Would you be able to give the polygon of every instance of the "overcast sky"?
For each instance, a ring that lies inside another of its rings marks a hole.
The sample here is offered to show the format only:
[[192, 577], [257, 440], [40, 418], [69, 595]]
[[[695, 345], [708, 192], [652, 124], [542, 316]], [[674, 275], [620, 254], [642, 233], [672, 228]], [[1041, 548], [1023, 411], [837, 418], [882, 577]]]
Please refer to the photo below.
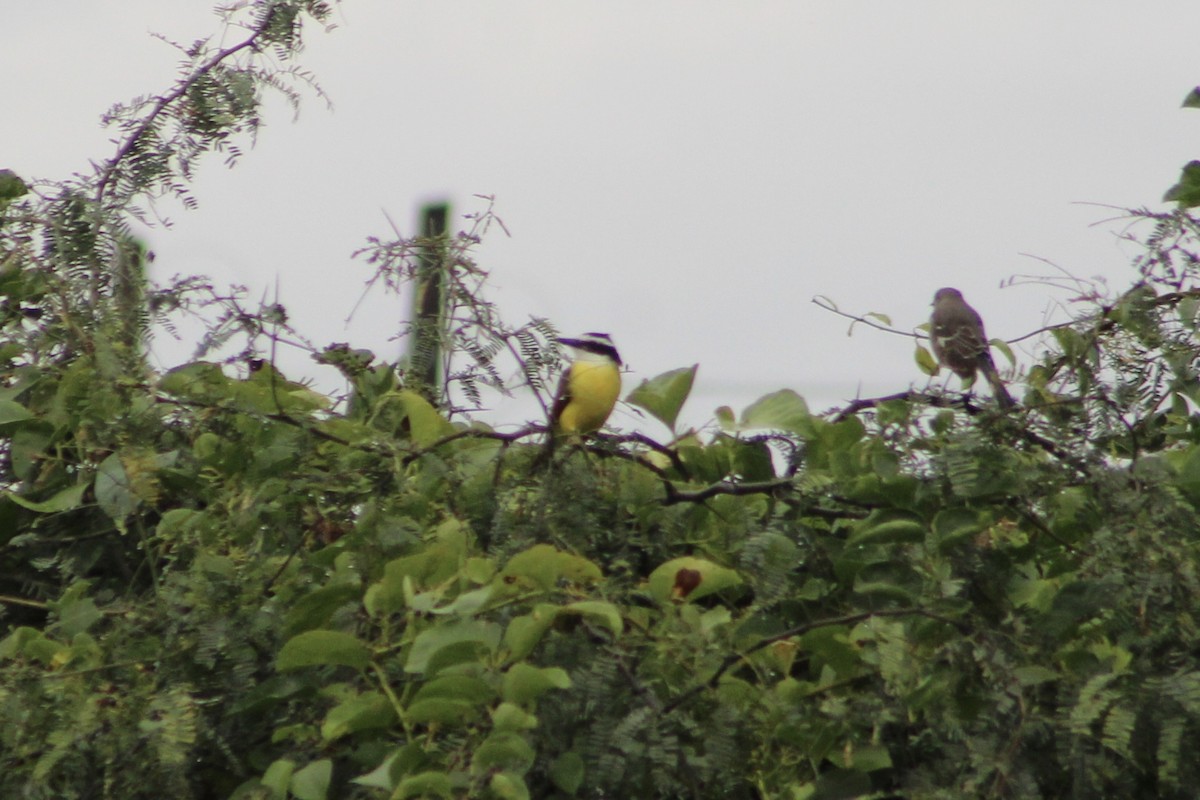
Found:
[[[199, 211], [170, 213], [176, 226], [149, 234], [158, 277], [199, 272], [279, 294], [299, 328], [318, 344], [344, 340], [394, 359], [400, 302], [379, 295], [346, 322], [370, 273], [349, 255], [370, 235], [389, 233], [385, 211], [411, 234], [420, 202], [446, 196], [459, 214], [484, 210], [473, 194], [490, 194], [512, 237], [495, 230], [477, 252], [509, 321], [547, 315], [565, 332], [610, 331], [630, 368], [626, 387], [663, 371], [700, 361], [697, 391], [684, 416], [702, 425], [720, 403], [738, 409], [775, 388], [794, 388], [818, 411], [843, 400], [923, 386], [910, 339], [857, 328], [811, 303], [823, 294], [847, 312], [884, 312], [903, 330], [925, 321], [936, 288], [956, 285], [983, 315], [991, 337], [1014, 338], [1038, 327], [1068, 293], [1035, 283], [1003, 284], [1016, 275], [1052, 273], [1042, 258], [1079, 277], [1106, 276], [1117, 290], [1130, 283], [1132, 247], [1117, 240], [1128, 224], [1100, 204], [1167, 209], [1159, 200], [1186, 162], [1200, 156], [1200, 112], [1179, 107], [1200, 76], [1195, 44], [1200, 14], [1196, 0], [971, 3], [954, 0], [776, 2], [683, 0], [529, 1], [344, 0], [330, 35], [311, 28], [301, 63], [313, 71], [335, 108], [310, 94], [295, 125], [283, 104], [272, 102], [258, 146], [231, 172], [214, 160], [196, 183]], [[97, 118], [110, 104], [170, 86], [179, 55], [150, 32], [187, 42], [218, 30], [206, 0], [5, 3], [5, 89], [0, 161], [26, 178], [63, 178], [114, 150]], [[160, 341], [154, 350], [163, 368], [180, 362], [187, 350]], [[302, 355], [284, 363], [292, 378], [318, 372]]]

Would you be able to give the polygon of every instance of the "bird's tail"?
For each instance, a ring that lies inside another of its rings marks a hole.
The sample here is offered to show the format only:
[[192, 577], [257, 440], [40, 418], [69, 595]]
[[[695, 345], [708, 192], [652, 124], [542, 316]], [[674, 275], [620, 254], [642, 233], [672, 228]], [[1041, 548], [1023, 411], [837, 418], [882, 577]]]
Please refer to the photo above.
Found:
[[995, 366], [991, 359], [987, 357], [982, 364], [982, 370], [990, 385], [994, 395], [1000, 407], [1005, 410], [1013, 408], [1016, 404], [1014, 398], [1010, 395]]

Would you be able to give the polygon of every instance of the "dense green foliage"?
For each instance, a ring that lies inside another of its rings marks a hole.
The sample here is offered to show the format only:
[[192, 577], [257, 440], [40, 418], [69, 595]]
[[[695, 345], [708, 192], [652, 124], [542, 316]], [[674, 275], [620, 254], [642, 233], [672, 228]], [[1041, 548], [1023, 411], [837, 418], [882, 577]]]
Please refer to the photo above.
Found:
[[[557, 358], [546, 322], [511, 329], [482, 295], [471, 248], [480, 230], [436, 242], [371, 240], [363, 252], [387, 286], [417, 278], [437, 251], [457, 326], [444, 334], [453, 362], [436, 405], [368, 352], [334, 344], [319, 356], [345, 376], [351, 396], [334, 404], [265, 363], [287, 316], [281, 307], [249, 308], [195, 278], [153, 288], [126, 225], [137, 204], [185, 191], [192, 161], [255, 129], [260, 92], [285, 85], [256, 59], [290, 63], [304, 19], [323, 19], [323, 3], [252, 3], [246, 43], [214, 52], [197, 43], [175, 91], [111, 113], [124, 144], [93, 176], [55, 185], [0, 175], [0, 797], [31, 798], [727, 798], [1192, 797], [1200, 771], [1200, 626], [1193, 610], [1200, 591], [1200, 385], [1196, 365], [1200, 300], [1200, 228], [1185, 213], [1151, 216], [1134, 285], [1117, 299], [1081, 306], [1076, 321], [1045, 331], [1046, 351], [1025, 373], [1023, 404], [1006, 414], [985, 401], [908, 391], [819, 417], [792, 391], [773, 393], [709, 431], [678, 433], [665, 445], [631, 433], [560, 448], [548, 469], [533, 469], [543, 429], [501, 433], [465, 420], [450, 401], [499, 384], [505, 358], [520, 364], [524, 390], [544, 396]], [[203, 347], [237, 351], [153, 375], [141, 349], [153, 321], [207, 309], [213, 322]], [[686, 367], [643, 384], [628, 399], [673, 430], [696, 371]]]

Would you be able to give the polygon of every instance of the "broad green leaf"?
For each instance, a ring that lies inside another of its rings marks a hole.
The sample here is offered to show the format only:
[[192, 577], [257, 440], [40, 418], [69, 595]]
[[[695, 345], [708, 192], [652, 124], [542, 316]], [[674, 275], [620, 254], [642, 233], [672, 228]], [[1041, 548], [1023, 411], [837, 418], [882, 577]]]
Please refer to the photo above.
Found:
[[688, 556], [671, 560], [659, 566], [648, 577], [648, 588], [652, 597], [659, 602], [676, 601], [691, 601], [742, 583], [742, 580], [736, 571], [703, 559]]
[[585, 766], [583, 758], [576, 751], [572, 750], [562, 754], [550, 765], [549, 774], [555, 786], [567, 794], [572, 796], [576, 794], [583, 784], [585, 773]]
[[465, 617], [473, 616], [481, 611], [489, 602], [495, 589], [493, 585], [488, 585], [475, 590], [464, 593], [460, 595], [447, 605], [430, 609], [430, 613], [437, 615], [455, 615]]
[[65, 654], [68, 648], [64, 645], [46, 637], [41, 631], [34, 628], [22, 626], [0, 641], [0, 659], [8, 659], [22, 656], [36, 660], [47, 666], [51, 665]]
[[743, 411], [741, 425], [743, 429], [762, 428], [780, 430], [803, 434], [810, 429], [810, 414], [806, 403], [800, 395], [789, 389], [784, 389], [765, 396], [756, 401]]
[[414, 443], [420, 446], [428, 446], [454, 431], [453, 426], [423, 397], [419, 393], [409, 390], [402, 390], [396, 394], [405, 410], [409, 425], [409, 433]]
[[532, 765], [536, 754], [527, 741], [519, 734], [511, 732], [494, 732], [475, 749], [472, 759], [471, 773], [475, 775], [486, 774], [495, 771], [513, 771], [523, 775]]
[[159, 386], [162, 391], [179, 397], [198, 401], [211, 402], [231, 399], [232, 379], [225, 375], [220, 365], [209, 362], [195, 362], [169, 370], [159, 381]]
[[450, 698], [433, 698], [411, 702], [405, 709], [405, 717], [408, 722], [416, 724], [456, 727], [472, 722], [482, 716], [484, 710], [474, 703]]
[[267, 769], [260, 780], [261, 784], [271, 791], [271, 800], [286, 800], [291, 779], [295, 769], [295, 763], [286, 759], [280, 759], [273, 762]]
[[7, 433], [9, 428], [17, 424], [34, 418], [33, 414], [20, 404], [9, 400], [0, 400], [0, 430]]
[[[404, 783], [405, 776], [410, 776], [414, 779], [405, 792], [416, 792], [422, 785], [422, 775], [445, 776], [438, 772], [412, 774], [429, 766], [430, 760], [420, 743], [412, 742], [390, 752], [375, 769], [370, 772], [352, 779], [352, 783], [385, 790], [389, 792]], [[431, 791], [427, 794], [402, 794], [392, 795], [397, 797], [412, 796], [430, 797], [435, 796], [447, 796], [439, 791]]]
[[327, 800], [332, 774], [332, 761], [328, 759], [322, 759], [310, 763], [293, 774], [290, 786], [291, 792], [299, 800]]
[[367, 692], [342, 702], [330, 710], [321, 726], [321, 735], [328, 742], [358, 731], [390, 727], [397, 719], [395, 710], [388, 698], [379, 692]]
[[509, 772], [501, 772], [492, 776], [487, 787], [491, 794], [503, 800], [529, 800], [530, 796], [528, 789], [520, 775]]
[[928, 348], [921, 344], [917, 344], [914, 354], [914, 358], [918, 366], [922, 373], [931, 376], [937, 376], [940, 370], [938, 363]]
[[482, 706], [491, 702], [496, 696], [496, 692], [491, 685], [477, 677], [461, 674], [452, 674], [434, 678], [421, 686], [414, 696], [414, 701], [438, 698], [451, 698]]
[[87, 630], [103, 616], [92, 598], [85, 593], [90, 587], [90, 581], [80, 580], [71, 585], [58, 600], [48, 604], [58, 617], [57, 629], [63, 636], [72, 637]]
[[888, 749], [881, 745], [860, 745], [848, 750], [850, 766], [857, 771], [867, 772], [891, 768], [893, 764]]
[[493, 623], [474, 620], [465, 620], [435, 625], [421, 632], [414, 640], [404, 667], [405, 671], [411, 673], [425, 673], [430, 667], [431, 661], [438, 652], [444, 649], [463, 644], [474, 645], [481, 651], [492, 652], [498, 646], [501, 634], [501, 628]]
[[46, 501], [38, 502], [30, 501], [12, 492], [4, 492], [4, 496], [23, 508], [40, 513], [56, 513], [77, 508], [81, 505], [83, 495], [87, 488], [88, 484], [79, 484], [60, 491]]
[[122, 529], [125, 519], [138, 508], [139, 500], [132, 490], [126, 470], [118, 453], [112, 453], [99, 465], [95, 481], [95, 494], [98, 506]]
[[506, 628], [503, 641], [508, 651], [508, 660], [522, 660], [531, 653], [557, 617], [558, 606], [550, 604], [538, 604], [531, 613], [513, 618]]
[[938, 512], [933, 521], [932, 528], [935, 540], [939, 549], [944, 552], [957, 546], [964, 541], [977, 535], [987, 527], [986, 522], [982, 517], [981, 513], [964, 508], [947, 508]]
[[445, 772], [427, 771], [404, 779], [400, 782], [392, 796], [401, 800], [409, 798], [428, 798], [437, 797], [452, 800], [455, 796], [452, 780]]
[[1015, 357], [1011, 348], [1007, 342], [1001, 339], [993, 339], [989, 341], [989, 345], [1003, 353], [1007, 361], [1011, 364], [1015, 364], [1016, 362]]
[[546, 692], [555, 689], [568, 689], [571, 685], [570, 679], [565, 671], [556, 667], [538, 668], [519, 661], [507, 671], [504, 676], [501, 693], [504, 700], [518, 704], [524, 704], [535, 700]]
[[1189, 208], [1200, 205], [1200, 161], [1193, 160], [1183, 167], [1180, 180], [1163, 195], [1163, 202], [1177, 202], [1181, 208]]
[[269, 364], [265, 367], [251, 374], [247, 380], [239, 382], [235, 385], [235, 395], [239, 401], [252, 408], [271, 413], [281, 412], [296, 415], [304, 415], [314, 411], [326, 409], [330, 406], [329, 398], [301, 384], [288, 380], [276, 369]]
[[614, 636], [620, 636], [623, 631], [623, 623], [621, 615], [616, 606], [610, 603], [602, 601], [578, 601], [562, 607], [564, 612], [576, 613], [600, 623], [611, 631]]
[[1055, 671], [1045, 667], [1037, 665], [1029, 665], [1031, 666], [1018, 667], [1013, 669], [1013, 674], [1021, 686], [1035, 686], [1044, 683], [1058, 680], [1062, 677]]
[[692, 388], [698, 365], [694, 363], [692, 367], [675, 369], [644, 381], [627, 396], [626, 401], [645, 410], [673, 431], [678, 415]]
[[562, 579], [577, 584], [598, 582], [603, 576], [598, 566], [585, 558], [569, 553], [562, 552], [547, 544], [539, 544], [513, 556], [504, 567], [497, 579], [498, 585], [523, 589], [518, 584], [532, 585], [545, 590], [554, 589]]
[[54, 438], [54, 428], [40, 421], [16, 426], [9, 436], [9, 456], [12, 470], [16, 477], [24, 481], [34, 480], [49, 446]]
[[310, 666], [333, 665], [341, 665], [361, 669], [365, 668], [370, 662], [371, 652], [364, 643], [349, 633], [325, 630], [314, 630], [302, 633], [289, 639], [281, 649], [276, 661], [276, 669], [282, 671], [297, 669]]
[[539, 722], [535, 715], [526, 711], [514, 703], [508, 702], [502, 702], [492, 712], [492, 725], [494, 730], [501, 731], [518, 731], [531, 730], [537, 727]]
[[293, 635], [325, 626], [336, 611], [348, 605], [356, 604], [362, 595], [362, 588], [352, 583], [334, 583], [320, 588], [302, 597], [293, 603], [286, 616], [285, 631], [289, 634]]
[[846, 542], [847, 547], [865, 545], [923, 541], [928, 527], [914, 515], [903, 512], [887, 510], [878, 510], [873, 512], [864, 519], [856, 523]]

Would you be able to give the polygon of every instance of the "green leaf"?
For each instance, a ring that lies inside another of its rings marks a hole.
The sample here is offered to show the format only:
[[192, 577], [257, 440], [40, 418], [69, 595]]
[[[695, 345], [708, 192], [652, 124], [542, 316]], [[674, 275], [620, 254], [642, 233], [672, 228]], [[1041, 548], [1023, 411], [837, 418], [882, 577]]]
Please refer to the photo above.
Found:
[[362, 669], [370, 663], [371, 652], [365, 644], [351, 634], [337, 631], [315, 630], [302, 633], [289, 639], [281, 649], [276, 661], [276, 670], [283, 671], [321, 665], [339, 665]]
[[1183, 167], [1180, 180], [1163, 195], [1163, 202], [1177, 202], [1181, 208], [1189, 208], [1200, 205], [1200, 161], [1193, 160]]
[[8, 433], [12, 427], [16, 427], [17, 424], [34, 418], [33, 414], [20, 404], [9, 400], [0, 400], [0, 432]]
[[414, 443], [420, 446], [428, 446], [454, 431], [453, 426], [423, 397], [419, 393], [409, 390], [401, 390], [397, 395], [408, 419], [410, 435]]
[[[390, 752], [375, 769], [370, 772], [352, 779], [352, 783], [385, 790], [389, 792], [405, 783], [402, 778], [428, 766], [430, 761], [419, 742], [411, 742]], [[447, 796], [444, 792], [427, 788], [438, 781], [437, 776], [446, 777], [442, 772], [427, 772], [414, 775], [405, 792], [391, 795], [397, 797], [419, 796], [424, 797]], [[433, 776], [429, 783], [425, 783], [423, 777]], [[420, 791], [421, 787], [426, 787], [424, 792]]]
[[938, 547], [941, 551], [945, 552], [957, 546], [964, 541], [975, 536], [987, 527], [986, 522], [981, 513], [964, 508], [947, 508], [938, 512], [934, 519], [931, 527]]
[[432, 698], [413, 702], [405, 708], [405, 718], [409, 723], [453, 727], [457, 727], [474, 721], [482, 716], [483, 708], [471, 702], [449, 698]]
[[434, 697], [452, 697], [483, 705], [488, 703], [496, 697], [496, 692], [488, 682], [472, 675], [460, 674], [452, 674], [435, 678], [426, 682], [417, 691], [413, 699], [426, 699]]
[[554, 589], [561, 580], [577, 584], [597, 582], [603, 577], [599, 567], [583, 557], [559, 551], [550, 545], [539, 544], [513, 556], [504, 567], [497, 579], [497, 585], [522, 590], [530, 584], [547, 591]]
[[874, 544], [884, 544], [923, 541], [927, 531], [926, 525], [913, 515], [903, 512], [887, 510], [876, 510], [855, 525], [846, 542], [847, 547]]
[[492, 776], [488, 785], [489, 792], [502, 800], [529, 800], [530, 796], [527, 786], [519, 774], [508, 772], [501, 772]]
[[4, 492], [4, 496], [23, 508], [40, 513], [56, 513], [77, 508], [81, 505], [84, 492], [88, 489], [88, 484], [79, 484], [60, 491], [46, 501], [38, 502], [30, 501], [12, 492]]
[[807, 405], [802, 397], [791, 389], [784, 389], [765, 396], [756, 401], [743, 411], [741, 425], [742, 429], [766, 428], [804, 434], [810, 430], [810, 415]]
[[564, 606], [562, 611], [572, 613], [576, 613], [602, 624], [612, 632], [614, 636], [620, 636], [623, 631], [623, 623], [621, 614], [615, 605], [602, 601], [579, 601]]
[[518, 731], [531, 730], [537, 727], [539, 723], [535, 715], [526, 711], [517, 705], [509, 702], [502, 702], [492, 712], [492, 725], [494, 730], [501, 731]]
[[326, 585], [296, 600], [286, 615], [285, 631], [291, 635], [320, 628], [328, 623], [335, 612], [344, 607], [358, 602], [362, 593], [361, 587], [348, 582]]
[[915, 361], [922, 373], [931, 376], [936, 376], [940, 371], [938, 362], [928, 348], [921, 344], [917, 344], [914, 354]]
[[358, 731], [390, 727], [397, 719], [395, 710], [388, 698], [379, 692], [367, 692], [344, 701], [330, 710], [321, 726], [321, 735], [328, 742]]
[[72, 637], [87, 630], [103, 616], [92, 598], [86, 595], [91, 583], [85, 580], [80, 580], [71, 585], [56, 602], [52, 602], [48, 605], [58, 616], [57, 628], [65, 637]]
[[888, 749], [881, 745], [863, 745], [854, 747], [849, 754], [850, 765], [857, 771], [867, 772], [891, 768], [893, 764]]
[[1015, 357], [1011, 348], [1007, 342], [1001, 339], [993, 339], [988, 342], [990, 346], [999, 350], [1011, 365], [1016, 363]]
[[501, 693], [504, 700], [518, 704], [529, 703], [551, 689], [566, 689], [571, 687], [570, 678], [564, 670], [556, 667], [538, 668], [519, 661], [505, 673]]
[[549, 774], [556, 787], [569, 795], [576, 795], [583, 784], [585, 774], [585, 764], [583, 759], [577, 751], [572, 750], [561, 755], [550, 764]]
[[137, 509], [139, 500], [130, 488], [130, 481], [119, 454], [113, 452], [99, 465], [95, 481], [95, 494], [98, 506], [121, 528], [124, 524], [125, 519]]
[[1200, 108], [1200, 87], [1196, 87], [1189, 92], [1182, 104], [1182, 108]]
[[651, 573], [647, 581], [650, 595], [661, 603], [669, 600], [692, 601], [721, 590], [741, 584], [742, 580], [736, 571], [703, 559], [692, 557], [680, 557], [662, 564]]
[[1058, 672], [1042, 666], [1032, 665], [1013, 669], [1013, 674], [1021, 686], [1035, 686], [1044, 683], [1059, 680], [1061, 677]]
[[471, 649], [486, 652], [493, 652], [499, 644], [501, 633], [500, 627], [493, 623], [474, 620], [465, 620], [432, 626], [421, 632], [414, 640], [404, 667], [405, 671], [411, 673], [425, 673], [431, 667], [431, 661], [441, 650], [463, 644], [474, 645]]
[[404, 799], [409, 798], [423, 798], [438, 797], [452, 800], [455, 796], [451, 779], [445, 772], [427, 771], [406, 778], [399, 783], [392, 797]]
[[511, 732], [494, 732], [476, 748], [472, 758], [471, 774], [480, 775], [495, 771], [512, 771], [522, 774], [532, 765], [536, 754], [529, 744], [521, 735]]
[[271, 791], [271, 800], [286, 800], [291, 779], [295, 769], [295, 763], [286, 759], [280, 759], [273, 762], [267, 769], [260, 780], [261, 784]]
[[209, 362], [195, 362], [169, 370], [159, 381], [159, 387], [163, 392], [187, 399], [205, 402], [214, 402], [230, 399], [232, 380], [225, 375], [220, 365]]
[[521, 660], [530, 654], [556, 619], [559, 607], [551, 604], [538, 604], [531, 613], [513, 618], [506, 628], [503, 640], [510, 660]]
[[644, 381], [627, 396], [626, 401], [645, 410], [673, 431], [678, 415], [692, 388], [698, 365], [698, 363], [688, 368], [681, 368], [670, 371]]
[[332, 776], [332, 761], [328, 759], [322, 759], [311, 763], [296, 772], [292, 777], [290, 787], [292, 794], [299, 800], [326, 800]]

